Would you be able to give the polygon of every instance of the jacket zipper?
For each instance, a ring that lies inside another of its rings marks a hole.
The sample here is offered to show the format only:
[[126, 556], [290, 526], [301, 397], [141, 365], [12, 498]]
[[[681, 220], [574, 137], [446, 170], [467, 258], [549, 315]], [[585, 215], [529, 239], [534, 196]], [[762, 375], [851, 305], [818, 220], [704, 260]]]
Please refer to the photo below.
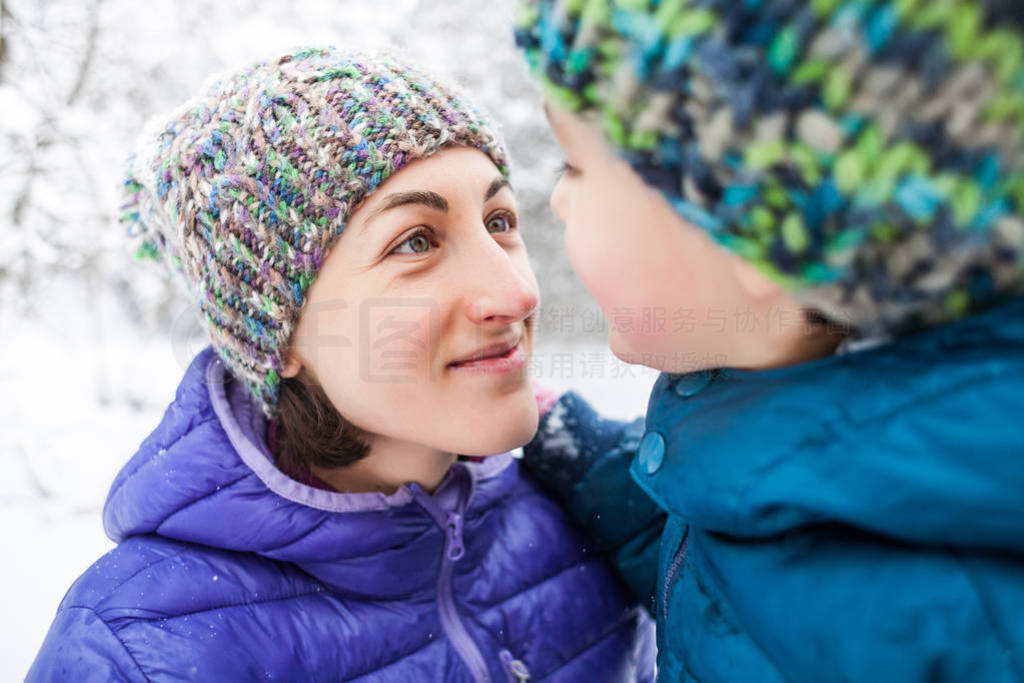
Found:
[[669, 594], [677, 576], [685, 560], [687, 555], [689, 536], [689, 526], [685, 531], [681, 544], [666, 574], [663, 586], [661, 613], [664, 619], [667, 619], [667, 613]]
[[464, 513], [468, 497], [466, 493], [467, 484], [460, 482], [459, 493], [455, 509], [446, 513], [438, 507], [436, 501], [418, 487], [411, 487], [415, 498], [445, 532], [445, 541], [437, 583], [438, 607], [442, 627], [453, 647], [478, 683], [491, 683], [491, 678], [482, 654], [470, 635], [457, 611], [452, 591], [452, 577], [454, 565], [465, 553], [462, 533]]
[[510, 683], [524, 683], [530, 680], [530, 673], [525, 664], [521, 660], [515, 659], [514, 655], [508, 649], [502, 649], [499, 654], [501, 660], [509, 677]]

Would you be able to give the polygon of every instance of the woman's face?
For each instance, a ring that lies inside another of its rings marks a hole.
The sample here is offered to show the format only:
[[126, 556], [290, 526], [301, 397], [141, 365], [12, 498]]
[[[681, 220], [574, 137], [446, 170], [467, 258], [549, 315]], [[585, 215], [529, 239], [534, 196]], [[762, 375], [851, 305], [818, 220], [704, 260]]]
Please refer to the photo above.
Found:
[[390, 177], [355, 211], [327, 257], [309, 291], [293, 340], [285, 377], [295, 373], [297, 360], [311, 372], [344, 418], [371, 435], [371, 445], [380, 438], [466, 455], [486, 455], [504, 452], [528, 442], [537, 429], [537, 408], [526, 367], [532, 352], [538, 289], [521, 235], [513, 192], [489, 157], [475, 149], [456, 146], [415, 162]]

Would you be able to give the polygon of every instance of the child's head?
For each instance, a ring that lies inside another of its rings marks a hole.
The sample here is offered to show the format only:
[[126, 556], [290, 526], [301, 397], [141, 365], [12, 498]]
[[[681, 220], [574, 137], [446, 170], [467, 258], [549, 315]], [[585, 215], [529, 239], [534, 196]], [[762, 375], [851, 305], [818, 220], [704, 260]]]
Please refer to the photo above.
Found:
[[[784, 323], [800, 329], [803, 315], [798, 303], [741, 258], [715, 245], [711, 237], [683, 221], [666, 201], [603, 143], [600, 132], [557, 106], [546, 107], [553, 131], [566, 153], [566, 167], [551, 197], [552, 210], [566, 225], [565, 238], [568, 255], [580, 277], [609, 318], [609, 346], [622, 359], [675, 373], [719, 365], [743, 367], [778, 364], [790, 356], [794, 342], [779, 334], [779, 345], [764, 343], [771, 331], [763, 321], [770, 319], [776, 328]], [[733, 334], [740, 310], [747, 320], [743, 334]]]
[[[709, 352], [718, 347], [729, 365], [760, 365], [755, 349], [769, 334], [801, 325], [801, 307], [861, 336], [881, 336], [952, 320], [1024, 290], [1021, 251], [1024, 234], [1024, 40], [1011, 6], [965, 0], [957, 3], [735, 2], [720, 0], [585, 0], [522, 0], [515, 37], [546, 89], [552, 127], [567, 153], [569, 167], [551, 201], [565, 223], [570, 258], [612, 320], [612, 346], [633, 356], [677, 350]], [[665, 369], [685, 369], [653, 361]]]
[[[233, 375], [245, 382], [267, 417], [278, 417], [287, 431], [286, 414], [331, 427], [319, 435], [334, 443], [303, 444], [314, 457], [306, 464], [330, 468], [356, 461], [376, 438], [420, 444], [442, 451], [478, 455], [502, 452], [526, 442], [536, 429], [537, 407], [524, 367], [531, 352], [538, 292], [522, 241], [502, 143], [491, 123], [456, 89], [393, 57], [308, 49], [224, 77], [144, 136], [148, 146], [133, 162], [126, 219], [145, 238], [139, 252], [166, 261], [198, 299], [213, 345]], [[478, 354], [494, 356], [516, 345], [504, 360], [454, 365]]]

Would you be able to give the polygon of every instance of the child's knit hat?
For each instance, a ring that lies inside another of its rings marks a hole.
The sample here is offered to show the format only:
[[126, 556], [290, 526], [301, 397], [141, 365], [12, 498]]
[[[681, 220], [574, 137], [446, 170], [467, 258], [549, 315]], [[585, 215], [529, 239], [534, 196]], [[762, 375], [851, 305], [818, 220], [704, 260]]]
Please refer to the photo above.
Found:
[[475, 147], [488, 154], [503, 174], [508, 175], [504, 146], [491, 122], [455, 88], [394, 57], [314, 48], [298, 51], [218, 79], [170, 115], [152, 120], [147, 126], [125, 182], [126, 204], [121, 215], [129, 234], [142, 236], [136, 256], [162, 260], [197, 299], [213, 346], [234, 376], [246, 382], [267, 417], [275, 415], [283, 356], [310, 287], [331, 246], [358, 205], [386, 179], [407, 164], [453, 145]]
[[1017, 0], [520, 0], [515, 37], [554, 103], [596, 122], [614, 147], [649, 184], [661, 190], [680, 215], [790, 289], [806, 303], [866, 336], [884, 335], [957, 318], [1024, 290], [1022, 263], [1024, 191], [1024, 16]]

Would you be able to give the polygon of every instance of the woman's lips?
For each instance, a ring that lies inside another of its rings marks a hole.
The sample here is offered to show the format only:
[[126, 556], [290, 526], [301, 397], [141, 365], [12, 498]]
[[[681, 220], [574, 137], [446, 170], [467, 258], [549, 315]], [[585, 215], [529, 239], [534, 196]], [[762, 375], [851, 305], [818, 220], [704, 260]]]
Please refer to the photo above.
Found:
[[468, 372], [479, 374], [502, 374], [523, 369], [527, 364], [527, 357], [520, 341], [506, 353], [481, 359], [452, 364], [450, 368], [457, 371]]

